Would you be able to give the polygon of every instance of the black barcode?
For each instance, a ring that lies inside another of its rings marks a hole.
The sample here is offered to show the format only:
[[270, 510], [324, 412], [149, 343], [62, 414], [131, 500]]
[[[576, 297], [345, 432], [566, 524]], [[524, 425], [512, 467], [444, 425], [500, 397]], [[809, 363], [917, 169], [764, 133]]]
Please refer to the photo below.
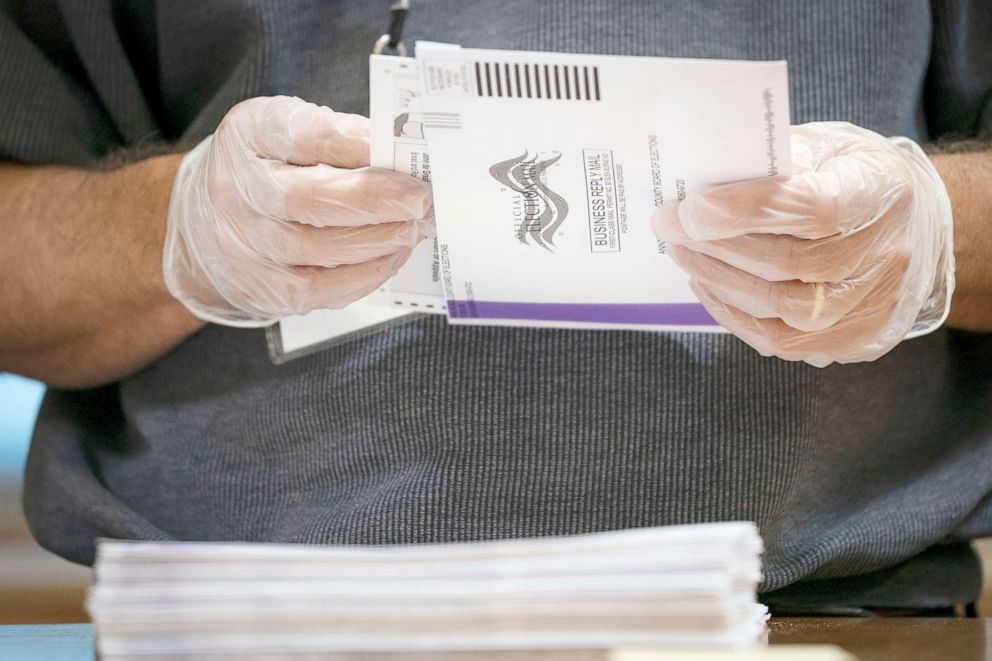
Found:
[[482, 62], [474, 63], [477, 96], [516, 98], [599, 101], [601, 97], [598, 67], [592, 66]]

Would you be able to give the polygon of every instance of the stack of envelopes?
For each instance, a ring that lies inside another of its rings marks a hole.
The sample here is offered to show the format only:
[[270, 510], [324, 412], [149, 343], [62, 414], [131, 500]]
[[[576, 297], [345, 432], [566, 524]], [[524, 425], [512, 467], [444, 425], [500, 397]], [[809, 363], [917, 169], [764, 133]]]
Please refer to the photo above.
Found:
[[360, 546], [313, 546], [274, 544], [100, 541], [95, 583], [88, 600], [102, 658], [149, 655], [308, 655], [334, 653], [384, 653], [401, 654], [480, 651], [601, 650], [622, 647], [747, 647], [762, 642], [767, 610], [756, 602], [762, 544], [754, 524], [737, 522], [623, 530], [572, 536], [424, 545]]

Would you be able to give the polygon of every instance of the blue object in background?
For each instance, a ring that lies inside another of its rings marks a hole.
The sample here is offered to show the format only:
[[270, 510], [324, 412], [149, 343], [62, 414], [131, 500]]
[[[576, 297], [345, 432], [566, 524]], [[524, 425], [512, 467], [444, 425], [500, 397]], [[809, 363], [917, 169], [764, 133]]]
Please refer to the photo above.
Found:
[[3, 652], [3, 661], [90, 661], [94, 659], [95, 633], [92, 624], [66, 624], [62, 625], [20, 625], [0, 626], [0, 648]]
[[0, 373], [0, 482], [20, 481], [34, 424], [45, 389], [44, 384], [11, 374]]

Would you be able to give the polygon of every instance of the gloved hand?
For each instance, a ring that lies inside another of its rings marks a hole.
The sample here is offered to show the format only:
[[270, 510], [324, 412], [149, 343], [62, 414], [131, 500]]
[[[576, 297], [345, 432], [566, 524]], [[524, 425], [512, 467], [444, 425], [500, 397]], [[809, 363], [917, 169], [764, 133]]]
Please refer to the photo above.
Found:
[[847, 123], [831, 122], [793, 126], [791, 137], [793, 173], [789, 178], [752, 180], [719, 186], [687, 198], [678, 205], [660, 208], [653, 217], [653, 227], [674, 261], [690, 275], [691, 289], [718, 322], [764, 355], [805, 361], [815, 366], [873, 360], [886, 353], [911, 332], [920, 334], [938, 327], [946, 317], [953, 288], [952, 220], [949, 198], [940, 177], [919, 146], [905, 138], [890, 139]]
[[370, 293], [396, 272], [416, 244], [432, 230], [430, 187], [423, 180], [391, 171], [369, 168], [369, 123], [366, 117], [344, 114], [290, 97], [257, 97], [231, 108], [215, 133], [204, 140], [183, 158], [172, 190], [163, 260], [164, 277], [169, 291], [201, 319], [225, 325], [247, 327], [268, 325], [280, 317], [321, 308], [340, 308]]

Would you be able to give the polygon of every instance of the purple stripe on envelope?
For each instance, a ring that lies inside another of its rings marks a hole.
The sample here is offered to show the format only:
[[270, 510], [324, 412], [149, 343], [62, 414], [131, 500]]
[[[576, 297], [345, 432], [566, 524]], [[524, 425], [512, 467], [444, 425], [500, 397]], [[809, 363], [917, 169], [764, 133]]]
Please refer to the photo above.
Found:
[[710, 316], [702, 305], [697, 303], [669, 304], [581, 304], [559, 303], [530, 303], [456, 300], [448, 302], [448, 314], [454, 318], [508, 319], [633, 324], [703, 326], [717, 325], [716, 321]]

